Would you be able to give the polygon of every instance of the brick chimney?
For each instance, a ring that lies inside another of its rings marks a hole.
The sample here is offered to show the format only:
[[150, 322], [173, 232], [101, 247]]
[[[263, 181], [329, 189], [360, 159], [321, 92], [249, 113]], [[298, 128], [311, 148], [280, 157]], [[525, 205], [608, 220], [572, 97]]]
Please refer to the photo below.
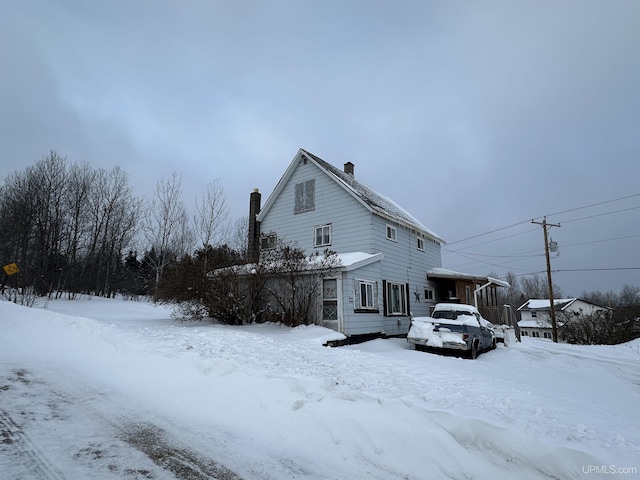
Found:
[[354, 165], [352, 162], [348, 162], [344, 164], [344, 172], [349, 175], [354, 176]]
[[260, 222], [258, 222], [256, 218], [261, 209], [261, 195], [256, 187], [250, 195], [249, 217], [248, 240], [248, 250], [247, 248], [248, 261], [252, 263], [256, 263], [259, 261], [260, 249]]

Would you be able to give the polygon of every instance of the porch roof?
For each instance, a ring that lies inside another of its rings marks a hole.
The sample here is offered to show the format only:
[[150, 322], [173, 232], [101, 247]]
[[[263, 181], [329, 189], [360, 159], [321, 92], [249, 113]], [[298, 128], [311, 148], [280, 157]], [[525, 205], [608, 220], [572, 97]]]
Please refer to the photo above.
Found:
[[384, 254], [380, 253], [370, 254], [362, 252], [347, 252], [345, 253], [339, 253], [338, 257], [340, 260], [340, 268], [346, 271], [351, 271], [381, 260], [384, 258]]
[[437, 267], [427, 271], [427, 279], [442, 279], [465, 280], [483, 283], [490, 282], [498, 286], [509, 287], [508, 283], [491, 277], [468, 274]]

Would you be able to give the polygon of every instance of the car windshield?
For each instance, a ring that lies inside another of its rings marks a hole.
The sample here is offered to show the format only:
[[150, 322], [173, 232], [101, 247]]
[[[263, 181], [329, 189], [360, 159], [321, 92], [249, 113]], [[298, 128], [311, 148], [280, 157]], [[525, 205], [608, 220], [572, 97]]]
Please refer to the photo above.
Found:
[[465, 311], [438, 310], [433, 313], [432, 318], [443, 319], [456, 320], [460, 316], [473, 316], [473, 313]]

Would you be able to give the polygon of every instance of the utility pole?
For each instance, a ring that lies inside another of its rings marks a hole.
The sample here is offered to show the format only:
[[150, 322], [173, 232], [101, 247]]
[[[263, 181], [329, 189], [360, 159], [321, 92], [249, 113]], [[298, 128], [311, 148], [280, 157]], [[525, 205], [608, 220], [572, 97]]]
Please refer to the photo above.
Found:
[[548, 236], [548, 227], [560, 227], [560, 224], [548, 224], [545, 216], [542, 222], [537, 222], [532, 219], [532, 223], [543, 226], [546, 259], [548, 287], [550, 303], [550, 312], [552, 327], [552, 338], [554, 343], [558, 342], [557, 328], [555, 312], [554, 298], [552, 280], [550, 258]]

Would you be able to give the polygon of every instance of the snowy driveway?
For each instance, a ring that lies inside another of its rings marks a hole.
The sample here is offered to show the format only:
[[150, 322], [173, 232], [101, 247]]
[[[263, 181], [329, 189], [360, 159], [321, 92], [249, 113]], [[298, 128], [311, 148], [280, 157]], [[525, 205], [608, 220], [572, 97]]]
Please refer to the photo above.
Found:
[[[45, 369], [35, 374], [30, 370], [3, 364], [6, 375], [0, 376], [0, 397], [3, 406], [11, 406], [10, 411], [0, 407], [0, 432], [2, 459], [9, 462], [2, 471], [10, 473], [12, 479], [96, 479], [119, 478], [131, 479], [240, 480], [238, 476], [218, 463], [180, 443], [161, 427], [123, 403], [116, 402], [113, 395], [101, 392], [78, 381], [66, 378], [58, 372], [48, 375]], [[50, 378], [55, 378], [55, 386], [49, 382]]]

